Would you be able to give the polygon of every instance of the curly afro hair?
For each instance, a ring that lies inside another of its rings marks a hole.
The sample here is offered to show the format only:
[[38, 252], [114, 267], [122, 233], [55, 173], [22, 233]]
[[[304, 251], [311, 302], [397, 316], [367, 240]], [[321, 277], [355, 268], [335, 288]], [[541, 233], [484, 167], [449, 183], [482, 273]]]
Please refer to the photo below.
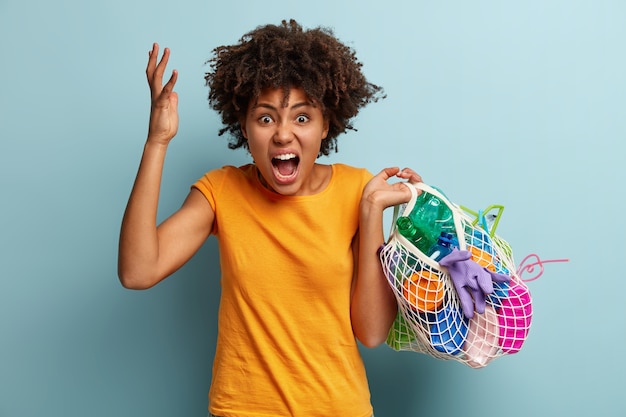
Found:
[[242, 147], [248, 149], [248, 144], [242, 133], [240, 122], [245, 116], [250, 101], [257, 99], [263, 89], [270, 88], [282, 88], [285, 93], [285, 105], [287, 105], [289, 90], [293, 87], [301, 87], [310, 99], [322, 106], [322, 110], [329, 123], [329, 130], [326, 140], [322, 141], [319, 156], [329, 154], [337, 149], [337, 136], [349, 129], [355, 130], [351, 121], [362, 107], [381, 98], [385, 98], [382, 88], [367, 81], [361, 70], [362, 65], [358, 60], [353, 49], [340, 42], [334, 35], [331, 29], [321, 27], [305, 30], [295, 20], [283, 21], [281, 25], [270, 25], [260, 26], [243, 36], [238, 44], [218, 47], [213, 50], [213, 56], [208, 62], [211, 70], [205, 74], [206, 84], [210, 90], [208, 98], [210, 106], [220, 114], [224, 125], [219, 134], [229, 133], [231, 137], [229, 148], [234, 149]]

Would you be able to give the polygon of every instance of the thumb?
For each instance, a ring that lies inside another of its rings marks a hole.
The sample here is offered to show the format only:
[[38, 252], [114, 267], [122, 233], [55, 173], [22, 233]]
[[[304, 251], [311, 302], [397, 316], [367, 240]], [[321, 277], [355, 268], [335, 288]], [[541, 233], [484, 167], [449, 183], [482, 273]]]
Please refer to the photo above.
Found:
[[508, 282], [512, 279], [508, 275], [494, 272], [487, 270], [490, 273], [492, 281], [501, 283]]

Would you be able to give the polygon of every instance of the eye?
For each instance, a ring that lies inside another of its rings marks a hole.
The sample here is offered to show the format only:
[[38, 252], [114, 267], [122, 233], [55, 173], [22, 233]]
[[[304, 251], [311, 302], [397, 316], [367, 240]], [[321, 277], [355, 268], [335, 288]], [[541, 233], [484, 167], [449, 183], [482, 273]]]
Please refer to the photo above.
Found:
[[308, 122], [310, 119], [308, 115], [304, 114], [301, 114], [296, 117], [296, 122], [302, 124]]
[[269, 124], [273, 122], [273, 119], [268, 115], [264, 115], [260, 117], [259, 117], [258, 121], [262, 124]]

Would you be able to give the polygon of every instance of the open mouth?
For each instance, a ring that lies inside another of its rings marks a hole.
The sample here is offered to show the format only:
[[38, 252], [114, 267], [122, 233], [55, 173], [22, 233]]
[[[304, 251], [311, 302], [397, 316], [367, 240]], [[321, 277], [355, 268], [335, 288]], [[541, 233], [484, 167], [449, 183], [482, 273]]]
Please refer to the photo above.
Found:
[[272, 164], [274, 168], [274, 172], [278, 180], [288, 180], [294, 177], [297, 173], [299, 162], [300, 160], [298, 156], [292, 153], [282, 154], [272, 158]]

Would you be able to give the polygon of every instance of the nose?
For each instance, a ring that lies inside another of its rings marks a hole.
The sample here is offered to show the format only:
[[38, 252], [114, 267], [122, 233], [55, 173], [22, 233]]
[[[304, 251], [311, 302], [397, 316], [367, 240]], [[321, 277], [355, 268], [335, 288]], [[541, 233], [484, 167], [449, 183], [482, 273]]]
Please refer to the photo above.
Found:
[[289, 143], [293, 140], [295, 136], [290, 123], [286, 122], [282, 122], [277, 124], [273, 139], [276, 144], [284, 145]]

